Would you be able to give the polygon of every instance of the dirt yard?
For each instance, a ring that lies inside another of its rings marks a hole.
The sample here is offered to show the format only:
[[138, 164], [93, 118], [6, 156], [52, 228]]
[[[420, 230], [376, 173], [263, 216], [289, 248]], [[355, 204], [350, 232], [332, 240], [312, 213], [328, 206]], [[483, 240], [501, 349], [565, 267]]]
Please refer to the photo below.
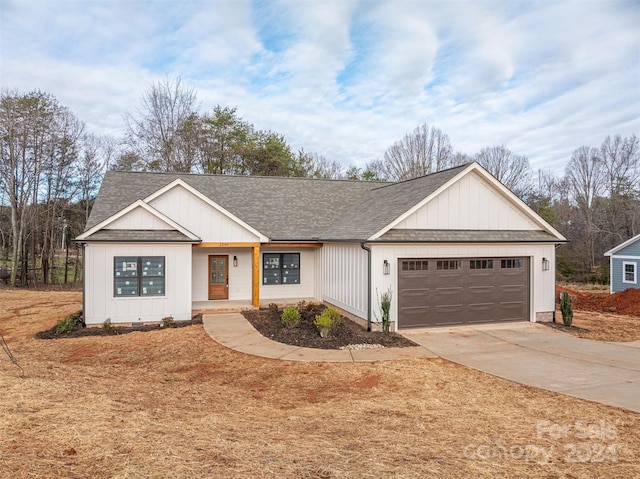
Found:
[[0, 477], [15, 478], [390, 478], [640, 478], [640, 414], [517, 385], [440, 360], [410, 360], [393, 362], [341, 364], [301, 363], [262, 359], [227, 350], [208, 338], [201, 325], [117, 336], [35, 340], [34, 333], [53, 327], [56, 320], [81, 308], [79, 292], [40, 292], [0, 290], [0, 330], [25, 371], [25, 378], [1, 351], [0, 361]]
[[613, 294], [607, 293], [608, 289], [600, 288], [591, 290], [570, 285], [556, 286], [556, 298], [559, 298], [560, 292], [568, 292], [572, 299], [572, 305], [574, 312], [572, 328], [565, 328], [562, 323], [562, 316], [557, 305], [556, 319], [557, 323], [556, 328], [582, 338], [604, 341], [624, 342], [640, 340], [640, 289], [631, 289]]

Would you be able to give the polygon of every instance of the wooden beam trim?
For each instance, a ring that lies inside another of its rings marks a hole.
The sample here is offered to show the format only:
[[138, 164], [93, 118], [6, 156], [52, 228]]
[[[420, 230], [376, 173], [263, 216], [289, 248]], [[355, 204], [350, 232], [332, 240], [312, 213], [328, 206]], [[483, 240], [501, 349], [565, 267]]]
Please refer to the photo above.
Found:
[[260, 305], [260, 245], [258, 244], [253, 247], [252, 270], [252, 305], [258, 309]]
[[253, 248], [261, 244], [257, 242], [201, 242], [192, 246], [195, 248]]

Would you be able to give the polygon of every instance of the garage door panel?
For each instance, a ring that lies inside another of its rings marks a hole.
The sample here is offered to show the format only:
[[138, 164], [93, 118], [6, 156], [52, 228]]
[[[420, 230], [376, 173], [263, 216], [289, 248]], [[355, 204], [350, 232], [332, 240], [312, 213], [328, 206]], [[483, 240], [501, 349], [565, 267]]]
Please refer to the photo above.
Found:
[[462, 287], [456, 287], [458, 286], [454, 287], [443, 287], [435, 288], [435, 291], [434, 291], [437, 296], [444, 296], [446, 297], [458, 295], [462, 294], [464, 292]]
[[467, 292], [471, 295], [482, 295], [484, 296], [489, 295], [493, 295], [496, 289], [493, 285], [486, 285], [484, 286], [472, 286], [467, 289]]
[[399, 261], [398, 281], [399, 293], [399, 327], [404, 328], [410, 327], [439, 326], [510, 321], [525, 321], [529, 319], [529, 258], [464, 258], [443, 260], [430, 258], [413, 260], [416, 264], [429, 265], [430, 269], [421, 271], [402, 271], [403, 260]]

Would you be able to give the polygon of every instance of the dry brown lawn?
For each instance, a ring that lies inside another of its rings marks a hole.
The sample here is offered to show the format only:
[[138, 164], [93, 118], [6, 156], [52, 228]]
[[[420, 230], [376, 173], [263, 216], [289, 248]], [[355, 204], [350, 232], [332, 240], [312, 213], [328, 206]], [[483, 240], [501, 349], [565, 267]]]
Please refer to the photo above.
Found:
[[574, 316], [571, 328], [567, 328], [562, 325], [562, 317], [558, 311], [557, 318], [558, 323], [556, 328], [582, 338], [602, 341], [621, 342], [635, 341], [640, 340], [640, 317], [593, 311], [578, 310], [574, 310]]
[[640, 414], [514, 384], [441, 360], [411, 360], [392, 362], [345, 364], [297, 363], [252, 357], [222, 347], [210, 339], [201, 326], [107, 337], [48, 340], [34, 340], [33, 333], [52, 327], [56, 320], [80, 308], [80, 293], [0, 290], [0, 329], [25, 371], [25, 378], [3, 353], [0, 359], [0, 478], [383, 478], [601, 478], [640, 478]]

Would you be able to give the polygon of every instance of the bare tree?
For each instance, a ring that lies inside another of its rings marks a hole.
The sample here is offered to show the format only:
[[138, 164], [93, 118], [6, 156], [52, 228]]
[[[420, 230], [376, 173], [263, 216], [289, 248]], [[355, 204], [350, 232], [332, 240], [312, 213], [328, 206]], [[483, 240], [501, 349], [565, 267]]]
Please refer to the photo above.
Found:
[[453, 151], [448, 136], [436, 128], [423, 124], [394, 144], [385, 151], [383, 162], [383, 175], [391, 181], [401, 181], [422, 176], [445, 169], [451, 166]]
[[531, 170], [527, 156], [516, 155], [503, 145], [490, 147], [484, 148], [474, 156], [474, 160], [481, 165], [503, 184], [517, 195], [524, 198], [531, 190]]
[[[58, 105], [51, 120], [45, 158], [42, 165], [41, 190], [41, 199], [37, 202], [38, 218], [40, 233], [35, 239], [39, 246], [39, 254], [42, 276], [42, 281], [46, 283], [52, 281], [52, 270], [56, 248], [59, 243], [58, 239], [65, 234], [66, 222], [65, 212], [76, 192], [78, 185], [76, 179], [77, 163], [80, 155], [81, 141], [84, 134], [85, 125], [67, 108]], [[34, 280], [38, 277], [34, 274]]]
[[143, 95], [142, 106], [138, 111], [136, 116], [130, 114], [126, 116], [128, 130], [127, 139], [129, 145], [140, 157], [145, 159], [145, 168], [158, 171], [189, 171], [193, 165], [193, 157], [185, 156], [185, 151], [190, 151], [191, 145], [184, 144], [194, 137], [185, 133], [191, 133], [188, 123], [192, 121], [197, 109], [195, 91], [183, 85], [180, 77], [172, 81], [167, 78], [152, 85]]
[[308, 153], [301, 149], [298, 153], [296, 159], [299, 166], [301, 176], [312, 178], [333, 179], [339, 179], [342, 175], [342, 167], [337, 162], [329, 160], [323, 156], [312, 153]]
[[77, 193], [79, 200], [83, 207], [84, 211], [84, 222], [88, 220], [90, 211], [91, 199], [95, 194], [106, 166], [110, 163], [114, 146], [110, 139], [92, 134], [86, 134], [83, 140], [83, 150], [79, 160], [77, 171]]
[[577, 207], [577, 220], [580, 224], [573, 223], [573, 227], [569, 237], [574, 235], [583, 252], [583, 268], [590, 272], [596, 266], [596, 238], [597, 232], [594, 220], [594, 212], [596, 204], [596, 200], [604, 190], [604, 172], [603, 163], [596, 148], [584, 146], [575, 150], [570, 161], [565, 170], [565, 177], [572, 197]]
[[[40, 92], [33, 92], [23, 95], [13, 92], [4, 91], [0, 96], [0, 185], [8, 194], [11, 217], [12, 250], [10, 283], [13, 287], [16, 283], [18, 268], [23, 259], [25, 249], [24, 245], [26, 236], [31, 204], [37, 203], [39, 177], [46, 152], [49, 130], [57, 103], [52, 97]], [[22, 279], [26, 278], [26, 267], [22, 267]]]
[[608, 135], [603, 142], [600, 149], [600, 156], [603, 162], [603, 167], [607, 182], [607, 187], [611, 196], [620, 195], [627, 195], [632, 193], [638, 189], [638, 182], [640, 178], [640, 140], [634, 135], [624, 139], [621, 135], [617, 135], [612, 138]]
[[608, 193], [608, 198], [604, 202], [600, 225], [602, 232], [611, 237], [610, 243], [615, 244], [636, 234], [640, 220], [638, 208], [638, 200], [640, 200], [639, 184], [640, 176], [640, 143], [635, 135], [627, 138], [617, 135], [613, 137], [607, 136], [603, 142], [600, 149], [605, 187]]

